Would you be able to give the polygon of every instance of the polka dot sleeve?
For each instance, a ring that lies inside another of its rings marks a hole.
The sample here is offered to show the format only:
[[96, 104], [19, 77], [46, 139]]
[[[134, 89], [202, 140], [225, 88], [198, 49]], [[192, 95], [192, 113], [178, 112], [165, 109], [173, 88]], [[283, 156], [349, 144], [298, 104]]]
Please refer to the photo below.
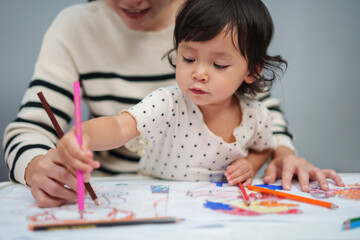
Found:
[[253, 121], [253, 125], [255, 126], [254, 131], [250, 140], [249, 141], [249, 148], [257, 151], [261, 151], [267, 149], [273, 149], [275, 146], [271, 129], [271, 117], [270, 113], [262, 104], [256, 103], [258, 108], [258, 109], [255, 110], [253, 109], [247, 113], [246, 113], [244, 117], [248, 114], [252, 115]]
[[137, 129], [141, 134], [141, 138], [147, 141], [151, 139], [155, 140], [157, 135], [156, 133], [164, 127], [171, 117], [171, 111], [168, 110], [173, 108], [174, 102], [168, 89], [163, 88], [159, 88], [151, 93], [135, 106], [127, 110], [136, 120], [137, 124]]

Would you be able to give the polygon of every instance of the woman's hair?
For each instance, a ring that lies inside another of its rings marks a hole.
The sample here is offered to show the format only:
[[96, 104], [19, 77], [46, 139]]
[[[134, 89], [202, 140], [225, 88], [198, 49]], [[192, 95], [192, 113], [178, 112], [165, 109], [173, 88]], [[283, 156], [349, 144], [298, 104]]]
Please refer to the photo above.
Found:
[[287, 66], [287, 61], [280, 56], [272, 56], [268, 55], [267, 50], [272, 38], [274, 29], [272, 19], [265, 5], [259, 0], [187, 0], [178, 12], [174, 33], [174, 48], [168, 52], [167, 56], [171, 65], [176, 68], [175, 62], [172, 56], [172, 52], [176, 51], [180, 42], [185, 41], [207, 41], [212, 39], [224, 31], [232, 35], [234, 45], [246, 59], [248, 64], [248, 69], [252, 77], [257, 80], [250, 84], [243, 82], [236, 92], [241, 95], [246, 93], [254, 95], [259, 92], [263, 92], [270, 89], [273, 81], [278, 77], [279, 72], [283, 73]]

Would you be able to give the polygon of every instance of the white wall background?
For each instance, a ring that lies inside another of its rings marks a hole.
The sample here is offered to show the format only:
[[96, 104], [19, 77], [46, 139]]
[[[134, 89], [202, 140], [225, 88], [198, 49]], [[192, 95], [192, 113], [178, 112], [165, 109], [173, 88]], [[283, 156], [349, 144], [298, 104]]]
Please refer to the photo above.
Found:
[[[275, 26], [275, 35], [271, 49], [272, 53], [280, 54], [289, 61], [289, 67], [283, 79], [275, 84], [273, 95], [281, 100], [283, 109], [289, 122], [290, 128], [296, 137], [295, 144], [300, 155], [322, 168], [331, 168], [343, 172], [360, 171], [360, 96], [358, 92], [360, 88], [360, 78], [358, 69], [360, 64], [360, 1], [356, 0], [291, 0], [264, 0], [274, 20]], [[59, 1], [51, 0], [0, 0], [0, 131], [2, 135], [6, 124], [14, 119], [19, 108], [22, 96], [32, 77], [33, 69], [40, 47], [44, 33], [58, 12], [68, 5], [83, 2], [87, 0], [63, 0]], [[0, 149], [0, 181], [8, 180], [2, 149]]]

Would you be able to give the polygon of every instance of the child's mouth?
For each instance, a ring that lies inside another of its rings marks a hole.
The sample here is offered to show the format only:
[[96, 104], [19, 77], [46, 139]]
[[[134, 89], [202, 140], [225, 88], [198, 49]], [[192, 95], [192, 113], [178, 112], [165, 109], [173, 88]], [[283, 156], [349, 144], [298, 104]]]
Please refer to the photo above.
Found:
[[207, 93], [200, 89], [190, 89], [190, 90], [193, 94], [200, 95], [206, 94]]

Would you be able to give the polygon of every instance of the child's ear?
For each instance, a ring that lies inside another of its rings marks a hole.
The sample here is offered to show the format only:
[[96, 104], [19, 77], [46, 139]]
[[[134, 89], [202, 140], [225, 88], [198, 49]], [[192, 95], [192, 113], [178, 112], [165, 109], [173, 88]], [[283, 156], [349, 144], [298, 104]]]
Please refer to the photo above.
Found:
[[246, 78], [243, 80], [248, 84], [250, 84], [254, 82], [259, 76], [263, 68], [263, 66], [258, 66], [257, 68], [257, 72], [253, 74], [249, 73], [248, 74]]
[[253, 75], [249, 73], [245, 79], [244, 80], [247, 84], [251, 84], [252, 83], [256, 80], [255, 76], [253, 76]]

